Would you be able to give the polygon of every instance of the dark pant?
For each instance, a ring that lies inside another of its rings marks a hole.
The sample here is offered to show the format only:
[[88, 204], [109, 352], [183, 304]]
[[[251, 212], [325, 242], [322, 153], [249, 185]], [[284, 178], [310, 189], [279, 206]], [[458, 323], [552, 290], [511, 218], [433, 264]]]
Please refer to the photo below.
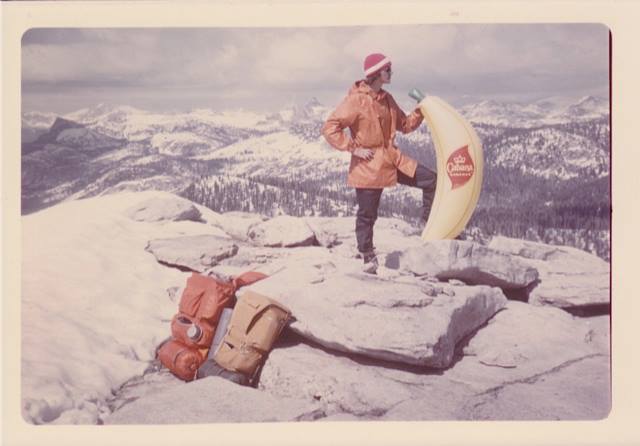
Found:
[[[383, 189], [356, 188], [356, 197], [358, 205], [358, 210], [356, 216], [356, 229], [355, 227], [358, 251], [363, 253], [373, 251], [373, 227], [377, 219], [380, 200]], [[422, 165], [418, 164], [414, 177], [409, 177], [401, 172], [397, 171], [398, 183], [422, 189], [422, 210], [421, 217], [424, 222], [428, 219], [435, 192], [437, 176], [436, 173]]]

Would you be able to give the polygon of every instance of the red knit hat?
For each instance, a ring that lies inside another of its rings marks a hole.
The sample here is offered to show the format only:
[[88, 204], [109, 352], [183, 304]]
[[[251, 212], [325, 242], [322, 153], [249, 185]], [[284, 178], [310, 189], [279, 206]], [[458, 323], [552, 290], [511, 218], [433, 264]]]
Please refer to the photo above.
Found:
[[364, 72], [367, 77], [371, 76], [375, 74], [387, 66], [391, 66], [391, 62], [389, 58], [382, 54], [378, 53], [374, 53], [367, 56], [364, 61]]

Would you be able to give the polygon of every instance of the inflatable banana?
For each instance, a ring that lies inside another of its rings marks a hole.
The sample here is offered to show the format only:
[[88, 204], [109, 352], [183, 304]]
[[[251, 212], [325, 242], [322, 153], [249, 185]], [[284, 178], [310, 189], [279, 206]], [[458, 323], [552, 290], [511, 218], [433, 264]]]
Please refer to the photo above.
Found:
[[432, 96], [425, 97], [420, 91], [414, 89], [409, 94], [412, 98], [416, 99], [430, 131], [436, 152], [438, 174], [435, 195], [430, 215], [422, 235], [423, 240], [452, 239], [462, 232], [471, 217], [479, 199], [483, 176], [483, 155], [481, 143], [474, 129], [461, 115], [442, 99]]

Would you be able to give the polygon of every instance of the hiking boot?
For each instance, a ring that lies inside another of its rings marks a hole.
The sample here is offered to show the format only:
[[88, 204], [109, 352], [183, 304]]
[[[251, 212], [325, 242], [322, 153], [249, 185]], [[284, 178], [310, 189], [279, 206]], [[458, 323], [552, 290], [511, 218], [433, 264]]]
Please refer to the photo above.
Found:
[[376, 250], [375, 246], [371, 248], [371, 250], [366, 252], [358, 251], [357, 252], [354, 257], [357, 259], [361, 259], [365, 257], [366, 255], [370, 255], [373, 253], [374, 256], [376, 254]]
[[366, 273], [373, 274], [377, 274], [378, 262], [377, 257], [374, 251], [363, 253], [363, 261], [364, 263], [362, 271]]

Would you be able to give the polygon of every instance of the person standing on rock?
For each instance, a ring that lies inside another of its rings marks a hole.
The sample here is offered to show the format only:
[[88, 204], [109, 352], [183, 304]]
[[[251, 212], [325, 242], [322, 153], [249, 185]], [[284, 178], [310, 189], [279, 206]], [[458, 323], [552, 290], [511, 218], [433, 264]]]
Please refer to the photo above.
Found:
[[[340, 104], [331, 114], [323, 126], [322, 133], [329, 144], [339, 150], [351, 152], [351, 158], [347, 184], [355, 188], [358, 207], [355, 230], [358, 250], [364, 261], [364, 271], [375, 274], [378, 264], [373, 241], [373, 228], [378, 215], [378, 209], [383, 189], [400, 183], [422, 189], [422, 219], [425, 223], [429, 216], [436, 186], [436, 173], [401, 152], [395, 145], [394, 138], [397, 131], [408, 133], [417, 129], [424, 119], [418, 107], [407, 116], [399, 107], [390, 93], [382, 89], [383, 84], [390, 84], [392, 73], [390, 59], [383, 54], [375, 53], [367, 56], [364, 61], [364, 79], [356, 81]], [[351, 131], [349, 136], [344, 131], [347, 127]]]

